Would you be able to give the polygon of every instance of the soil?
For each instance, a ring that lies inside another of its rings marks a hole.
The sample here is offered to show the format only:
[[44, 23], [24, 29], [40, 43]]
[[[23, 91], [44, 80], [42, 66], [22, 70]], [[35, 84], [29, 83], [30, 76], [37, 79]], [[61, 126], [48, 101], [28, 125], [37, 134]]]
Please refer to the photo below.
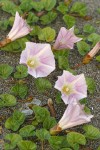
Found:
[[[100, 65], [94, 58], [90, 63], [81, 67], [76, 70], [77, 74], [84, 73], [86, 77], [91, 77], [95, 80], [96, 84], [96, 90], [94, 94], [92, 95], [91, 96], [88, 92], [88, 106], [91, 110], [94, 117], [91, 122], [90, 124], [91, 124], [99, 128], [100, 128], [100, 82], [100, 71], [98, 67], [98, 65]], [[54, 88], [50, 91], [45, 92], [47, 93], [42, 94], [38, 93], [34, 85], [34, 79], [32, 76], [28, 76], [27, 81], [27, 83], [29, 90], [28, 96], [32, 96], [42, 101], [42, 104], [46, 104], [48, 99], [48, 98], [52, 98], [54, 100], [56, 112], [57, 112], [57, 119], [58, 121], [61, 117], [65, 109], [65, 105], [63, 103], [59, 105], [55, 103], [55, 95], [56, 91]], [[88, 21], [82, 20], [84, 19], [77, 18], [77, 26], [82, 32], [82, 29], [85, 23], [89, 23], [95, 27], [98, 34], [100, 34], [100, 24], [96, 24], [97, 19], [98, 20], [100, 21], [100, 15], [96, 12], [97, 8], [100, 8], [100, 0], [73, 0], [73, 2], [78, 1], [84, 2], [87, 4], [88, 10], [88, 15], [92, 16], [92, 20]], [[5, 63], [6, 63], [14, 67], [19, 64], [20, 54], [15, 54], [7, 52], [0, 51], [0, 64]], [[0, 124], [3, 128], [3, 136], [7, 133], [11, 132], [4, 128], [4, 123], [7, 118], [11, 115], [13, 110], [17, 108], [17, 109], [21, 108], [23, 103], [24, 103], [24, 99], [22, 102], [18, 102], [17, 106], [9, 109], [10, 108], [4, 108], [0, 110], [0, 117], [4, 117]], [[11, 77], [6, 80], [4, 80], [0, 79], [0, 94], [5, 93], [9, 93], [10, 91], [11, 86], [13, 85], [12, 81], [12, 77]], [[76, 49], [72, 49], [74, 50], [71, 50], [70, 57], [69, 56], [70, 65], [73, 66], [81, 62], [82, 58]], [[87, 142], [87, 145], [83, 148], [80, 149], [80, 150], [84, 149], [85, 150], [97, 150], [98, 146], [100, 145], [100, 141], [98, 140], [94, 140]], [[56, 79], [57, 81], [57, 76], [58, 76], [62, 74], [62, 70], [57, 69], [47, 77], [52, 83], [54, 86]], [[59, 28], [66, 25], [62, 22], [62, 18], [58, 16], [58, 17], [53, 24], [49, 25], [52, 27], [58, 32]], [[0, 11], [1, 20], [2, 20], [9, 17], [9, 16], [7, 13]], [[0, 34], [0, 40], [4, 38], [7, 33], [8, 32], [1, 31]], [[50, 146], [47, 144], [45, 144], [45, 150], [51, 150]], [[81, 132], [81, 127], [77, 126], [79, 127], [74, 128], [75, 130], [76, 131]], [[40, 147], [37, 149], [41, 149]]]

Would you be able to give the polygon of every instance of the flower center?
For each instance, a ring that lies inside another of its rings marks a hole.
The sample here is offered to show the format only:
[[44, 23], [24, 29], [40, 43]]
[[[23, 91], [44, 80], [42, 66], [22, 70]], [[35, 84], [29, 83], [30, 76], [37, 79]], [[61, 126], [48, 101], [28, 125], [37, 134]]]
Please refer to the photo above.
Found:
[[66, 43], [65, 39], [63, 39], [60, 41], [60, 45], [62, 45]]
[[39, 64], [39, 61], [35, 58], [31, 58], [27, 60], [27, 65], [32, 68], [36, 68]]
[[64, 85], [62, 88], [62, 92], [67, 95], [71, 94], [72, 92], [72, 87], [68, 85]]

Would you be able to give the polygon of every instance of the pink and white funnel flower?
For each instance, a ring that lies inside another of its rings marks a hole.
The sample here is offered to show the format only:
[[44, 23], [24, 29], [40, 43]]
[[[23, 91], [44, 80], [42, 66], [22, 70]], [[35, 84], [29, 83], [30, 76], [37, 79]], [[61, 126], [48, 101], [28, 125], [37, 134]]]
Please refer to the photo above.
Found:
[[65, 130], [69, 128], [71, 128], [75, 126], [90, 122], [92, 117], [94, 116], [90, 114], [87, 114], [84, 110], [84, 105], [82, 105], [78, 103], [72, 103], [74, 104], [69, 104], [67, 107], [67, 108], [64, 113], [62, 117], [56, 126], [53, 127], [50, 132], [52, 133], [50, 134], [55, 134], [61, 132], [59, 131]]
[[30, 33], [31, 32], [31, 28], [27, 25], [26, 21], [21, 17], [20, 17], [18, 12], [16, 12], [15, 18], [13, 26], [11, 30], [7, 36], [7, 38], [11, 40], [12, 41], [13, 41], [26, 35]]
[[55, 71], [55, 61], [54, 56], [52, 52], [50, 44], [42, 44], [38, 43], [26, 42], [26, 46], [25, 50], [22, 51], [20, 60], [20, 64], [26, 64], [28, 68], [28, 73], [34, 77], [36, 78], [41, 77], [45, 77], [49, 75], [54, 69]]
[[87, 88], [86, 81], [84, 75], [85, 74], [76, 75], [76, 76], [71, 73], [68, 71], [63, 71], [63, 72], [62, 76], [58, 76], [58, 79], [55, 84], [55, 88], [59, 90], [60, 92], [61, 90], [62, 95], [63, 96], [61, 96], [65, 104], [73, 103], [73, 101], [79, 101], [79, 100], [84, 98], [87, 97]]
[[78, 42], [82, 40], [82, 38], [77, 37], [74, 33], [74, 27], [73, 27], [68, 30], [64, 27], [61, 27], [61, 28], [58, 35], [56, 40], [53, 46], [53, 49], [57, 50], [66, 49], [73, 49], [74, 45], [74, 43]]

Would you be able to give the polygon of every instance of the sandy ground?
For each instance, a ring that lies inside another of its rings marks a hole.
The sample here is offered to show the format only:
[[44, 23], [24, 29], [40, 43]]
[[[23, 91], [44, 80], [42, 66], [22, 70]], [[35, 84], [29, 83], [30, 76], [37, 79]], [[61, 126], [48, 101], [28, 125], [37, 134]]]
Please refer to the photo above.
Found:
[[[92, 62], [87, 65], [84, 66], [76, 70], [76, 71], [78, 74], [83, 73], [88, 77], [93, 77], [91, 78], [95, 79], [96, 85], [96, 90], [94, 94], [95, 95], [92, 95], [88, 94], [88, 105], [89, 107], [92, 111], [92, 113], [94, 116], [91, 123], [95, 126], [100, 128], [100, 86], [100, 71], [97, 66], [98, 64], [99, 63], [95, 61], [95, 59], [94, 58]], [[92, 16], [94, 18], [90, 21], [87, 21], [87, 22], [82, 19], [78, 19], [77, 26], [80, 30], [82, 29], [84, 24], [87, 23], [89, 23], [95, 26], [97, 34], [98, 33], [100, 33], [100, 24], [97, 25], [95, 21], [100, 20], [100, 16], [96, 11], [100, 6], [100, 0], [78, 0], [76, 1], [81, 1], [86, 3], [88, 7], [88, 14]], [[53, 89], [45, 94], [39, 94], [34, 86], [34, 77], [33, 79], [30, 75], [27, 79], [29, 81], [27, 82], [29, 89], [29, 96], [31, 95], [41, 100], [44, 105], [47, 101], [47, 99], [51, 97], [54, 101], [55, 99], [55, 94], [56, 90]], [[6, 63], [15, 67], [19, 62], [20, 54], [14, 54], [6, 52], [0, 51], [0, 64], [2, 63]], [[0, 79], [0, 94], [3, 93], [9, 92], [12, 85], [11, 82], [12, 78], [10, 78], [6, 80], [5, 81]], [[73, 65], [78, 63], [81, 62], [82, 58], [79, 54], [76, 49], [72, 50], [71, 51], [70, 57], [69, 60], [72, 67]], [[53, 86], [56, 80], [57, 80], [57, 76], [62, 74], [62, 71], [57, 69], [52, 73], [52, 74], [48, 76], [48, 79], [52, 82]], [[57, 113], [57, 119], [59, 119], [62, 115], [65, 109], [65, 107], [62, 102], [62, 104], [59, 105], [55, 104], [55, 106]], [[62, 18], [58, 17], [55, 22], [50, 26], [54, 27], [57, 31], [59, 30], [61, 26], [65, 26], [65, 25], [61, 19]], [[85, 146], [89, 148], [92, 150], [96, 150], [100, 143], [97, 139], [96, 141], [94, 141], [88, 142], [87, 146]], [[0, 116], [4, 115], [6, 120], [11, 113], [11, 111], [10, 110], [5, 108], [0, 110]], [[1, 11], [0, 12], [1, 20], [8, 17], [9, 16], [5, 13]], [[0, 39], [4, 38], [7, 33], [3, 31], [0, 31]], [[45, 144], [45, 150], [50, 150], [50, 149], [47, 144], [46, 146]], [[17, 107], [20, 108], [22, 104], [23, 103], [18, 103]], [[80, 127], [76, 127], [78, 128], [74, 128], [78, 131], [80, 130]], [[9, 131], [4, 129], [4, 134]], [[4, 125], [5, 120], [0, 124]], [[16, 107], [12, 108], [15, 109], [15, 108]], [[75, 1], [77, 0], [72, 0]]]

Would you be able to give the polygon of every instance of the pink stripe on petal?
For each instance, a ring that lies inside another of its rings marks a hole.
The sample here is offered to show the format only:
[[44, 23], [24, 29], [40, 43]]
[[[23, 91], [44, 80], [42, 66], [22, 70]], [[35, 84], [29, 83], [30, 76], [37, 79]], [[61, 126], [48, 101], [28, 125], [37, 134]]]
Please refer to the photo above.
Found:
[[84, 75], [85, 74], [76, 75], [76, 76], [69, 72], [70, 71], [65, 71], [64, 69], [62, 76], [59, 76], [57, 81], [56, 82], [54, 87], [60, 91], [61, 91], [62, 97], [63, 100], [65, 104], [68, 104], [73, 103], [74, 99], [76, 101], [80, 101], [79, 100], [84, 98], [87, 97], [87, 88], [86, 81]]
[[68, 30], [64, 27], [62, 27], [59, 32], [56, 40], [53, 46], [54, 49], [58, 50], [63, 49], [68, 49], [66, 48], [73, 49], [74, 45], [74, 43], [78, 42], [78, 41], [82, 40], [82, 38], [78, 38], [74, 33], [74, 27], [72, 27], [72, 28]]
[[84, 105], [80, 105], [79, 103], [71, 103], [73, 104], [69, 104], [62, 117], [58, 123], [58, 127], [59, 127], [63, 130], [73, 127], [79, 125], [90, 122], [92, 117], [94, 116], [90, 114], [86, 114], [84, 111]]
[[15, 18], [13, 26], [11, 30], [7, 36], [11, 41], [13, 41], [17, 39], [18, 38], [20, 38], [28, 34], [29, 34], [29, 33], [31, 30], [29, 26], [27, 24], [25, 20], [21, 17], [20, 17], [18, 12], [16, 12]]
[[18, 12], [16, 12], [14, 23], [12, 28], [8, 35], [9, 37], [9, 34], [12, 34], [12, 32], [15, 32], [13, 31], [17, 29], [16, 33], [18, 30], [18, 26], [20, 23], [20, 17]]
[[49, 75], [54, 69], [55, 68], [51, 67], [42, 65], [40, 66], [37, 68], [36, 67], [37, 77], [45, 77]]
[[[38, 43], [26, 42], [26, 49], [25, 49], [23, 53], [22, 51], [20, 62], [20, 64], [26, 55], [26, 59], [27, 59], [25, 63], [29, 66], [27, 67], [31, 69], [29, 69], [29, 74], [30, 74], [35, 77], [35, 78], [48, 76], [55, 68], [55, 62], [53, 53], [52, 53], [50, 44], [42, 44]], [[28, 64], [27, 62], [28, 60]]]
[[82, 38], [79, 38], [75, 36], [73, 36], [72, 38], [71, 36], [71, 41], [74, 43], [76, 43], [82, 40]]

